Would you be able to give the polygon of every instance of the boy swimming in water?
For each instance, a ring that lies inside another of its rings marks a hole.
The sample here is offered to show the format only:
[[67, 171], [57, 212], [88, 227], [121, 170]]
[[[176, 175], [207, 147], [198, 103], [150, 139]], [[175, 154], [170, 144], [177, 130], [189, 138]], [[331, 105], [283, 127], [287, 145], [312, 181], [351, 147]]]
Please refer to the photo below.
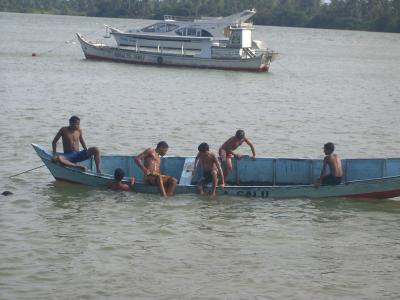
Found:
[[195, 164], [195, 170], [200, 162], [201, 164], [201, 177], [196, 187], [199, 194], [204, 194], [203, 185], [212, 182], [212, 187], [211, 196], [216, 196], [216, 190], [218, 182], [218, 172], [221, 179], [221, 188], [223, 189], [225, 184], [224, 175], [219, 162], [215, 154], [209, 151], [209, 145], [206, 143], [201, 143], [198, 147], [198, 153]]
[[[316, 181], [315, 186], [317, 189], [321, 185], [338, 185], [341, 183], [343, 174], [342, 167], [341, 159], [337, 154], [333, 154], [335, 148], [333, 143], [329, 142], [324, 145], [324, 149], [325, 157], [323, 163], [323, 167], [321, 171], [320, 178]], [[325, 175], [326, 169], [328, 165], [330, 170], [330, 175]]]
[[122, 181], [125, 175], [124, 171], [120, 168], [117, 168], [114, 173], [114, 182], [111, 183], [107, 186], [111, 189], [117, 191], [133, 191], [133, 189], [135, 182], [135, 178], [133, 177], [131, 177], [128, 183], [129, 184], [123, 183], [122, 182]]
[[237, 130], [236, 135], [230, 138], [220, 147], [219, 151], [219, 155], [223, 164], [224, 162], [224, 167], [225, 181], [232, 168], [232, 158], [235, 157], [239, 159], [243, 156], [240, 154], [232, 152], [244, 143], [246, 143], [250, 148], [252, 152], [252, 159], [255, 160], [256, 156], [254, 145], [245, 137], [245, 132], [242, 130]]

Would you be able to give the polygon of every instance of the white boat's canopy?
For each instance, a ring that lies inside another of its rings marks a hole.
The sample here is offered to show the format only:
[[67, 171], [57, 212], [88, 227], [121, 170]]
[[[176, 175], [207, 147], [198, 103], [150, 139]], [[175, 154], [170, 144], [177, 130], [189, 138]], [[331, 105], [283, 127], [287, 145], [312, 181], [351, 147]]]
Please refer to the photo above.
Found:
[[253, 17], [256, 12], [254, 8], [250, 10], [248, 9], [241, 12], [224, 17], [202, 17], [198, 18], [192, 17], [187, 17], [168, 15], [164, 15], [164, 21], [168, 21], [189, 22], [201, 22], [224, 23], [240, 23], [248, 21], [251, 17]]
[[239, 26], [246, 23], [256, 12], [254, 8], [251, 10], [245, 10], [239, 13], [224, 17], [194, 19], [185, 17], [169, 16], [171, 15], [164, 16], [164, 20], [152, 24], [139, 29], [132, 29], [125, 32], [128, 33], [138, 33], [136, 32], [146, 33], [150, 35], [159, 34], [184, 36], [207, 37], [221, 37], [224, 35], [227, 37], [224, 31], [231, 26]]

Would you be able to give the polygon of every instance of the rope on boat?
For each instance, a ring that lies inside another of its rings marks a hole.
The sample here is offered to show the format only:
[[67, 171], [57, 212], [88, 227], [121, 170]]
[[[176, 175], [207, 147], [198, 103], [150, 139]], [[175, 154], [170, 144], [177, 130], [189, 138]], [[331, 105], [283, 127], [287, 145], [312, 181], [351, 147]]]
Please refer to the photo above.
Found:
[[42, 165], [41, 165], [37, 167], [24, 171], [20, 173], [16, 174], [13, 175], [8, 177], [8, 178], [12, 178], [18, 176], [29, 172], [43, 167], [44, 166], [46, 165], [44, 164]]
[[276, 59], [275, 63], [279, 64], [283, 69], [296, 78], [301, 79], [299, 80], [303, 80], [303, 78], [302, 78], [290, 70], [282, 64], [277, 60]]
[[[72, 39], [65, 41], [61, 43], [55, 47], [48, 50], [44, 51], [40, 53], [33, 52], [32, 55], [32, 57], [42, 56], [42, 55], [50, 53], [59, 48], [60, 48], [65, 45], [72, 44], [76, 41], [76, 37], [75, 35]], [[95, 33], [100, 31], [99, 29], [95, 29], [97, 30], [87, 33], [87, 35], [91, 35]]]

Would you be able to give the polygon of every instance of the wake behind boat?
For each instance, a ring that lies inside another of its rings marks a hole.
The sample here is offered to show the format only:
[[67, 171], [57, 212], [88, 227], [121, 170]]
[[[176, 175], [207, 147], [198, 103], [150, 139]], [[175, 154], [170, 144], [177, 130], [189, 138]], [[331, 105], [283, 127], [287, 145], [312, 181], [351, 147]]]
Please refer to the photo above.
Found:
[[[341, 184], [334, 186], [323, 186], [316, 188], [312, 185], [322, 166], [322, 160], [306, 159], [288, 159], [258, 158], [254, 161], [249, 158], [243, 158], [239, 161], [234, 160], [234, 167], [227, 180], [233, 182], [240, 181], [240, 185], [227, 185], [224, 190], [218, 189], [217, 194], [222, 195], [227, 195], [257, 198], [308, 198], [341, 197], [390, 198], [400, 196], [400, 158], [374, 159], [351, 159], [343, 160], [343, 167], [344, 177]], [[62, 165], [52, 161], [52, 151], [36, 144], [31, 144], [54, 177], [58, 180], [98, 187], [105, 187], [113, 181], [113, 175], [115, 168], [122, 168], [127, 177], [135, 176], [137, 180], [134, 188], [136, 192], [158, 194], [158, 189], [143, 182], [143, 173], [133, 161], [132, 156], [112, 155], [101, 155], [101, 163], [104, 175], [95, 174], [95, 163], [91, 160], [87, 160], [81, 163], [87, 170], [83, 172]], [[192, 176], [194, 157], [164, 157], [161, 161], [161, 169], [163, 173], [174, 177], [179, 181], [175, 193], [182, 194], [192, 194], [196, 192], [196, 185], [200, 177], [200, 171]]]

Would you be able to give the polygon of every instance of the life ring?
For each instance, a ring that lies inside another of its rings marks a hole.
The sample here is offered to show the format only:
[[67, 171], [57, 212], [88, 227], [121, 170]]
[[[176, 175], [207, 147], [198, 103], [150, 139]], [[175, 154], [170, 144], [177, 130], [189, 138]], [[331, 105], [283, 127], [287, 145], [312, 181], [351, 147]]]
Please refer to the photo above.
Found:
[[162, 57], [159, 57], [157, 58], [157, 62], [160, 66], [163, 62], [163, 58]]

